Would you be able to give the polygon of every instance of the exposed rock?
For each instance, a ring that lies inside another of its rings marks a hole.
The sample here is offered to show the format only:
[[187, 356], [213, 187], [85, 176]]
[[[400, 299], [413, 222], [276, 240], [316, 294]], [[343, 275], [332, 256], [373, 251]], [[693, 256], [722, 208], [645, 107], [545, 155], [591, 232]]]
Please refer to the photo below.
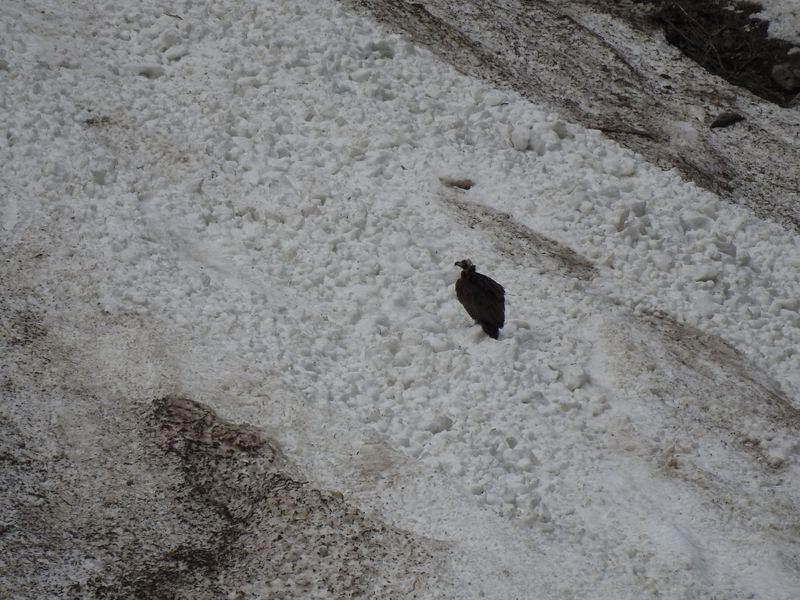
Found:
[[730, 126], [741, 121], [745, 120], [745, 117], [738, 113], [730, 111], [726, 111], [719, 114], [712, 122], [709, 127], [712, 128], [722, 128]]
[[772, 79], [785, 90], [790, 93], [795, 93], [800, 91], [800, 61], [795, 62], [788, 62], [779, 64], [774, 66], [771, 72]]
[[456, 177], [442, 176], [438, 178], [442, 184], [451, 187], [460, 189], [465, 191], [470, 189], [476, 184], [472, 179], [465, 177]]

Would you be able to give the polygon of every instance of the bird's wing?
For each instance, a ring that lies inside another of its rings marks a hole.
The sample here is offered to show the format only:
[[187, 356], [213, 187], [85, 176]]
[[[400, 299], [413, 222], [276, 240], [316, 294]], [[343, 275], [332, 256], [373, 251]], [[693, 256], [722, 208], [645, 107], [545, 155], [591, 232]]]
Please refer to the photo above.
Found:
[[463, 278], [456, 279], [455, 288], [456, 294], [459, 301], [464, 305], [465, 300], [464, 297], [465, 290], [464, 289], [464, 282]]
[[503, 286], [487, 276], [483, 275], [479, 273], [475, 273], [475, 278], [476, 282], [486, 293], [491, 295], [499, 301], [504, 301], [505, 290], [504, 290]]
[[466, 308], [472, 317], [480, 321], [486, 321], [501, 329], [504, 325], [505, 318], [504, 303], [504, 298], [505, 292], [503, 287], [498, 283], [486, 276], [477, 273], [469, 280], [475, 285], [475, 290], [470, 295], [471, 306]]

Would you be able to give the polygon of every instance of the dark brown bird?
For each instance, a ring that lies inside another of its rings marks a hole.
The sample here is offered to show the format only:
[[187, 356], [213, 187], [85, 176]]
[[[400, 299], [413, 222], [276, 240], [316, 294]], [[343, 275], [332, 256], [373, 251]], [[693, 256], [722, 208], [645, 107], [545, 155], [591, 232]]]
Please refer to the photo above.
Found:
[[505, 292], [503, 287], [497, 282], [486, 276], [477, 272], [475, 266], [468, 258], [454, 263], [462, 269], [461, 275], [455, 285], [455, 289], [457, 297], [469, 315], [482, 327], [484, 332], [494, 339], [498, 339], [499, 331], [504, 325], [505, 316], [504, 301]]

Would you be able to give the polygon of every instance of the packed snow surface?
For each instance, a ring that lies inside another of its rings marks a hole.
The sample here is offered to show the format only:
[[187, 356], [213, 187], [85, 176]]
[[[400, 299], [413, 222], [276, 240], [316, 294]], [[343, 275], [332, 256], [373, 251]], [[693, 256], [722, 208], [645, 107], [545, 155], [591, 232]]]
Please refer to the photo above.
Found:
[[763, 9], [757, 14], [759, 18], [770, 21], [769, 30], [770, 36], [786, 40], [795, 43], [800, 43], [800, 0], [760, 0], [756, 3]]
[[[461, 75], [428, 52], [327, 0], [176, 2], [167, 11], [157, 2], [92, 4], [7, 0], [0, 9], [4, 43], [0, 53], [3, 246], [11, 264], [20, 264], [18, 286], [52, 331], [82, 348], [75, 359], [94, 389], [145, 398], [175, 391], [208, 403], [225, 416], [269, 429], [312, 478], [357, 500], [398, 527], [453, 543], [447, 584], [462, 597], [653, 597], [796, 598], [800, 583], [797, 509], [800, 492], [797, 411], [800, 400], [800, 238], [664, 171], [595, 132], [575, 125], [513, 93]], [[473, 326], [454, 296], [455, 261], [466, 257], [507, 288], [507, 322], [497, 343]]]

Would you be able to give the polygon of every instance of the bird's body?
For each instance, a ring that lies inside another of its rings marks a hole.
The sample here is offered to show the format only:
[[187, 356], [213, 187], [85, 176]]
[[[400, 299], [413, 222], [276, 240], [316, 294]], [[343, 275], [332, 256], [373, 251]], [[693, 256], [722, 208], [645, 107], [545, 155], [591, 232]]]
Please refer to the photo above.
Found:
[[493, 338], [498, 339], [500, 329], [504, 326], [505, 316], [504, 298], [505, 290], [500, 284], [488, 277], [477, 272], [475, 266], [469, 259], [454, 263], [462, 268], [461, 277], [456, 281], [455, 288], [457, 298], [471, 317], [480, 324], [486, 334]]

